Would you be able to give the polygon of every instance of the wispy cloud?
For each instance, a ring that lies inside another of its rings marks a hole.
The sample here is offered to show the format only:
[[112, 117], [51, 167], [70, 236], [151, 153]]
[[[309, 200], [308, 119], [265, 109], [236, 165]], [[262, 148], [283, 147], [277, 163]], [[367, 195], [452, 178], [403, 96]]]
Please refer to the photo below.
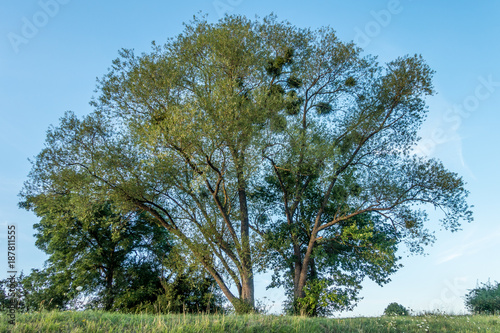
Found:
[[465, 253], [461, 252], [456, 252], [458, 253], [454, 253], [447, 255], [443, 255], [439, 260], [438, 258], [437, 264], [441, 264], [452, 260], [462, 256]]
[[457, 246], [450, 249], [440, 254], [436, 262], [437, 265], [453, 260], [467, 254], [474, 254], [493, 244], [498, 244], [498, 240], [500, 237], [500, 228], [497, 229], [485, 236]]
[[477, 180], [476, 176], [474, 174], [466, 162], [464, 158], [463, 153], [462, 139], [461, 137], [459, 143], [457, 146], [457, 153], [460, 159], [461, 164], [464, 169], [465, 170], [467, 171], [472, 179]]

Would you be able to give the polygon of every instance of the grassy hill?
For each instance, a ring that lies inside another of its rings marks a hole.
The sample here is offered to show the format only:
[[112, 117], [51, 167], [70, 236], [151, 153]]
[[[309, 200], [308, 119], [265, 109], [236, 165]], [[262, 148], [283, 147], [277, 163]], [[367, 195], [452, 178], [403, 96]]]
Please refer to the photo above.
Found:
[[434, 315], [399, 317], [348, 318], [344, 319], [310, 318], [266, 315], [223, 316], [219, 315], [184, 315], [180, 314], [160, 315], [110, 313], [95, 311], [74, 312], [70, 311], [60, 312], [53, 311], [37, 313], [17, 314], [15, 326], [8, 324], [4, 313], [1, 317], [0, 328], [1, 332], [153, 332], [257, 332], [261, 333], [274, 332], [375, 332], [500, 332], [500, 316], [460, 316]]

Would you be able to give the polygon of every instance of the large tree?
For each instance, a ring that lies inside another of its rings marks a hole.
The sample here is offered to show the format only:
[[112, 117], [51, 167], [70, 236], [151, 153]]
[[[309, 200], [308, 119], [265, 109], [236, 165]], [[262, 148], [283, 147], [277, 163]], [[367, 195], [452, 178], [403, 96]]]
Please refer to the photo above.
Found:
[[345, 305], [345, 291], [338, 286], [356, 285], [359, 281], [346, 279], [346, 275], [351, 278], [367, 275], [378, 283], [387, 282], [389, 274], [396, 270], [395, 245], [404, 240], [412, 252], [421, 252], [424, 245], [433, 241], [433, 235], [426, 229], [427, 215], [425, 209], [434, 208], [443, 213], [442, 224], [453, 231], [458, 229], [462, 221], [472, 221], [472, 216], [466, 201], [467, 193], [462, 178], [449, 171], [438, 161], [412, 155], [412, 149], [418, 140], [417, 132], [426, 114], [425, 96], [434, 93], [431, 80], [433, 72], [418, 55], [401, 57], [382, 66], [373, 57], [362, 56], [361, 50], [352, 44], [339, 41], [331, 29], [325, 28], [315, 32], [308, 32], [292, 64], [280, 62], [278, 56], [274, 61], [272, 71], [283, 97], [294, 96], [298, 102], [295, 109], [284, 108], [282, 113], [284, 119], [279, 130], [263, 151], [263, 157], [268, 163], [265, 181], [260, 184], [267, 199], [267, 218], [262, 218], [263, 224], [258, 231], [272, 239], [279, 230], [281, 243], [273, 247], [292, 277], [296, 312], [312, 314], [316, 313], [317, 305], [307, 301], [306, 296], [321, 289], [330, 304]]
[[[58, 187], [110, 199], [126, 209], [146, 212], [184, 244], [211, 275], [239, 313], [254, 307], [254, 272], [270, 263], [290, 268], [295, 304], [306, 297], [307, 281], [323, 284], [359, 283], [337, 272], [351, 269], [382, 283], [396, 267], [391, 226], [401, 239], [405, 238], [417, 247], [431, 239], [424, 229], [425, 213], [414, 204], [434, 205], [445, 212], [444, 224], [456, 230], [461, 219], [470, 219], [462, 180], [435, 161], [412, 157], [410, 152], [417, 139], [416, 133], [425, 115], [424, 95], [432, 93], [431, 71], [419, 56], [402, 57], [382, 67], [371, 57], [364, 57], [353, 44], [340, 42], [331, 29], [300, 29], [271, 17], [253, 22], [239, 16], [229, 16], [212, 25], [203, 19], [196, 19], [178, 36], [161, 47], [154, 44], [151, 53], [136, 56], [131, 50], [123, 50], [108, 74], [101, 79], [98, 88], [100, 95], [93, 101], [96, 111], [81, 120], [67, 112], [59, 127], [49, 130], [46, 147], [37, 157], [30, 179], [40, 193], [51, 193]], [[357, 256], [365, 263], [357, 266], [348, 262]], [[75, 182], [75, 176], [92, 178], [83, 184]]]
[[[139, 209], [150, 214], [163, 226], [180, 239], [213, 277], [227, 298], [240, 313], [254, 307], [254, 287], [249, 205], [247, 195], [253, 177], [258, 173], [260, 142], [258, 138], [263, 126], [277, 110], [275, 93], [270, 93], [270, 77], [262, 70], [273, 52], [272, 43], [266, 36], [266, 27], [239, 17], [229, 17], [214, 25], [197, 19], [179, 36], [162, 47], [155, 46], [152, 53], [137, 58], [131, 51], [123, 51], [111, 70], [100, 82], [101, 95], [94, 101], [97, 111], [82, 121], [68, 113], [59, 126], [48, 133], [47, 147], [37, 156], [31, 182], [44, 191], [53, 192], [54, 185], [77, 191], [85, 191], [107, 197], [129, 209]], [[83, 177], [88, 174], [95, 179], [93, 183], [77, 184], [74, 176]], [[234, 295], [229, 286], [235, 286], [239, 296]]]

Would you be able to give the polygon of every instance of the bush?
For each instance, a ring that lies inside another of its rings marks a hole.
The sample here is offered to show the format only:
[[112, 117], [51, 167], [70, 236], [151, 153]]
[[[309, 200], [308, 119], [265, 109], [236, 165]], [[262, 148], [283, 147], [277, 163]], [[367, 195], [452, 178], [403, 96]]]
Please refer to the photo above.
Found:
[[357, 295], [357, 291], [352, 284], [339, 287], [331, 287], [334, 283], [331, 279], [319, 278], [314, 279], [310, 279], [306, 284], [304, 288], [305, 297], [293, 300], [293, 294], [289, 293], [289, 300], [285, 302], [284, 307], [285, 313], [293, 315], [297, 315], [313, 317], [326, 317], [340, 311], [352, 310], [355, 304], [358, 300]]
[[488, 283], [484, 284], [473, 289], [465, 296], [465, 304], [468, 309], [475, 314], [495, 314], [500, 313], [500, 283], [496, 281], [496, 285], [492, 285], [489, 280]]
[[395, 316], [393, 315], [401, 316], [405, 316], [409, 315], [409, 311], [403, 306], [397, 303], [393, 302], [388, 305], [384, 311], [384, 314], [388, 316]]

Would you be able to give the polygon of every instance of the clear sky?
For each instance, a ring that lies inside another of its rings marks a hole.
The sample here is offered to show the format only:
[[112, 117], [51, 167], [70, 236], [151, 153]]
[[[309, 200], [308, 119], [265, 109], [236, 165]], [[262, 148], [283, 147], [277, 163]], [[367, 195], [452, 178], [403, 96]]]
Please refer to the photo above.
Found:
[[[382, 287], [367, 281], [361, 294], [364, 298], [354, 310], [341, 316], [379, 316], [390, 302], [396, 301], [416, 311], [439, 309], [457, 313], [464, 313], [463, 296], [479, 282], [500, 280], [500, 220], [498, 215], [500, 180], [500, 109], [500, 1], [365, 0], [345, 1], [336, 0], [284, 1], [257, 0], [131, 1], [24, 0], [20, 1], [2, 0], [0, 7], [0, 279], [7, 276], [6, 241], [7, 225], [16, 224], [19, 230], [17, 258], [18, 268], [28, 273], [31, 268], [42, 268], [46, 255], [34, 246], [33, 225], [38, 219], [31, 213], [18, 209], [18, 194], [30, 169], [29, 160], [42, 149], [47, 127], [54, 125], [67, 109], [81, 116], [92, 111], [88, 103], [94, 94], [96, 78], [104, 75], [121, 48], [133, 48], [138, 53], [149, 50], [151, 41], [163, 42], [182, 31], [182, 24], [199, 12], [207, 14], [210, 21], [216, 21], [225, 13], [243, 14], [250, 18], [263, 17], [271, 13], [298, 26], [315, 28], [328, 25], [334, 28], [343, 41], [353, 40], [369, 54], [377, 55], [382, 63], [406, 54], [420, 53], [436, 72], [434, 83], [438, 94], [428, 99], [429, 116], [421, 131], [422, 143], [417, 153], [441, 159], [447, 167], [463, 176], [470, 191], [470, 203], [474, 205], [475, 222], [463, 226], [463, 230], [455, 233], [441, 231], [432, 213], [429, 228], [436, 231], [437, 241], [432, 247], [427, 247], [427, 256], [410, 256], [402, 249], [404, 267], [392, 276], [392, 282]], [[264, 290], [270, 276], [257, 276], [257, 298], [267, 296], [279, 304], [284, 297], [280, 291]]]

